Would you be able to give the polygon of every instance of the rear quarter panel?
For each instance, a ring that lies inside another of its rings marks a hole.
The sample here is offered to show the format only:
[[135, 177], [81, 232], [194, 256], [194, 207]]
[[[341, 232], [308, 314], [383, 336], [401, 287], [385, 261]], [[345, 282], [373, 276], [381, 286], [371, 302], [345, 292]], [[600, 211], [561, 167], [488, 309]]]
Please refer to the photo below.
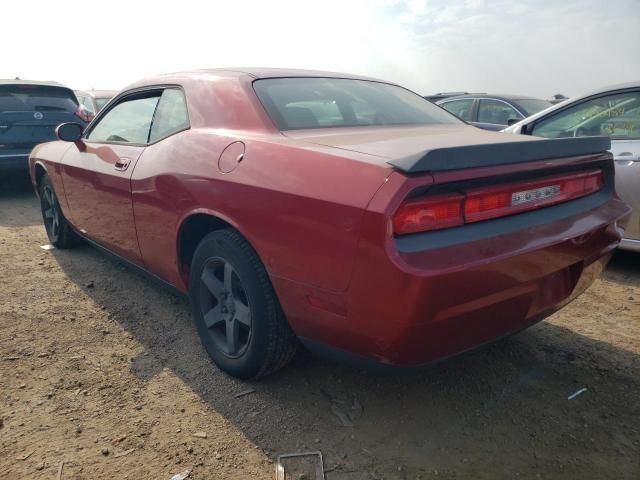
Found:
[[[208, 213], [224, 220], [239, 230], [254, 247], [272, 277], [278, 277], [326, 289], [339, 291], [346, 289], [350, 278], [364, 210], [372, 197], [390, 173], [388, 168], [327, 153], [326, 147], [298, 149], [293, 142], [279, 135], [260, 135], [218, 130], [194, 130], [181, 133], [147, 148], [139, 159], [132, 176], [133, 202], [139, 241], [143, 257], [149, 270], [183, 289], [187, 288], [181, 277], [177, 263], [177, 247], [181, 226], [191, 214]], [[218, 158], [226, 146], [241, 139], [246, 147], [244, 158], [237, 168], [229, 174], [218, 171]]]

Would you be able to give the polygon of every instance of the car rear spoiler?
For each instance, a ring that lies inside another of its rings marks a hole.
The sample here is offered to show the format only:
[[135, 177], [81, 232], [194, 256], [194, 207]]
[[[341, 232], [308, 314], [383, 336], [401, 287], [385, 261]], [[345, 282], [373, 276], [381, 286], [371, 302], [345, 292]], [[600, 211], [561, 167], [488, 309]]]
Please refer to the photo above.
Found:
[[544, 139], [521, 141], [512, 141], [501, 143], [483, 144], [436, 148], [398, 159], [391, 160], [386, 162], [399, 170], [410, 174], [502, 165], [555, 158], [603, 153], [611, 148], [611, 141], [609, 137], [599, 136], [591, 137], [552, 139]]

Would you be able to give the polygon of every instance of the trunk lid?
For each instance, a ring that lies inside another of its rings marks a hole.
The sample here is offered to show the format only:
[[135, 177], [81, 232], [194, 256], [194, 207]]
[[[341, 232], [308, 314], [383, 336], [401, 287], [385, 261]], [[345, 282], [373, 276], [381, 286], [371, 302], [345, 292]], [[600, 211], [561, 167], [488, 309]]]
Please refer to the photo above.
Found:
[[313, 144], [366, 154], [378, 158], [381, 163], [387, 163], [404, 173], [418, 173], [479, 167], [563, 157], [601, 153], [609, 149], [610, 145], [608, 138], [598, 137], [559, 139], [545, 139], [526, 136], [514, 136], [482, 130], [466, 125], [429, 125], [427, 126], [401, 126], [360, 128], [339, 128], [290, 131], [284, 132], [288, 137]]

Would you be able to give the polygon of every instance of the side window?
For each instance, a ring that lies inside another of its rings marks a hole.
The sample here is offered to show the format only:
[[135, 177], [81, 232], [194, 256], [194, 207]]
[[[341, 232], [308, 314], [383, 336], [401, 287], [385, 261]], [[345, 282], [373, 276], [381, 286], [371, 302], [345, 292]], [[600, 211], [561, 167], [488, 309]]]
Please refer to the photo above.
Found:
[[142, 144], [147, 144], [152, 120], [161, 92], [144, 92], [124, 99], [108, 111], [88, 134], [87, 139], [98, 142], [112, 142]]
[[474, 99], [462, 99], [460, 100], [454, 100], [447, 102], [441, 104], [441, 106], [451, 113], [462, 119], [466, 121], [472, 121], [472, 110]]
[[82, 105], [90, 112], [95, 114], [94, 107], [90, 97], [86, 96], [79, 96], [77, 97], [81, 105]]
[[479, 103], [478, 112], [478, 122], [502, 125], [507, 125], [509, 119], [522, 119], [523, 117], [519, 112], [509, 105], [501, 101], [489, 99], [481, 99]]
[[640, 139], [640, 92], [627, 92], [627, 93], [608, 95], [591, 99], [570, 107], [535, 124], [531, 132], [533, 135], [550, 138], [573, 137], [599, 135], [604, 135], [616, 139]]
[[187, 128], [189, 123], [186, 101], [182, 91], [174, 88], [169, 88], [164, 90], [159, 101], [151, 129], [149, 141], [154, 142], [171, 134]]

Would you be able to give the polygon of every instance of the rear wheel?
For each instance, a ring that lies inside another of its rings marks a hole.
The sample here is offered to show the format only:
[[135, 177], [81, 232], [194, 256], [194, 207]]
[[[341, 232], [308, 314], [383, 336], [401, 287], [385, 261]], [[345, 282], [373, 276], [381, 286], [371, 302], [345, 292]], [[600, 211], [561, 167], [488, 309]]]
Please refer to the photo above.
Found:
[[64, 216], [60, 207], [58, 199], [48, 176], [44, 175], [41, 179], [39, 185], [39, 190], [42, 215], [45, 228], [50, 244], [60, 249], [70, 248], [78, 242], [79, 238], [71, 228]]
[[252, 247], [234, 230], [219, 230], [206, 235], [195, 251], [190, 273], [190, 294], [194, 319], [201, 339], [211, 359], [224, 371], [239, 378], [254, 378], [266, 375], [284, 366], [291, 360], [297, 349], [297, 339], [287, 323], [265, 269]]

